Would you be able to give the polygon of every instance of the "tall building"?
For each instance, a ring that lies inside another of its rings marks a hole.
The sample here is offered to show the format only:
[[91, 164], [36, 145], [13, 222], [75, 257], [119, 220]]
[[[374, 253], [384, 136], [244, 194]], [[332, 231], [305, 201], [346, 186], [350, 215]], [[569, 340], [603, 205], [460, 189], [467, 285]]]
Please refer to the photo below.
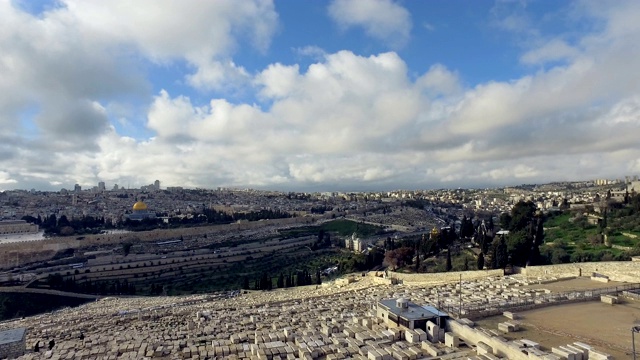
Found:
[[101, 181], [101, 182], [98, 183], [98, 191], [102, 192], [105, 191], [105, 183]]
[[119, 188], [118, 184], [114, 184], [113, 190], [117, 190], [115, 191], [119, 190]]
[[77, 193], [81, 192], [81, 186], [79, 184], [75, 184], [74, 187], [74, 191]]
[[156, 190], [160, 190], [160, 182], [159, 180], [155, 180], [154, 185], [154, 186]]

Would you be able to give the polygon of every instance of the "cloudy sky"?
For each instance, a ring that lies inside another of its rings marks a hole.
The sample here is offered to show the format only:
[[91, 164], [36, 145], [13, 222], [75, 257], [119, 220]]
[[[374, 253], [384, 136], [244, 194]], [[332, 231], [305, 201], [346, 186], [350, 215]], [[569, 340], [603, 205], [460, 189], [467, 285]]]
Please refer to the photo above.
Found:
[[230, 186], [285, 190], [371, 190], [476, 187], [601, 178], [620, 178], [640, 172], [640, 0], [623, 1], [351, 0], [314, 1], [282, 0], [62, 0], [56, 1], [0, 0], [0, 189], [29, 188], [57, 190], [79, 184], [93, 187], [98, 181], [136, 188], [160, 179], [163, 186], [205, 187]]

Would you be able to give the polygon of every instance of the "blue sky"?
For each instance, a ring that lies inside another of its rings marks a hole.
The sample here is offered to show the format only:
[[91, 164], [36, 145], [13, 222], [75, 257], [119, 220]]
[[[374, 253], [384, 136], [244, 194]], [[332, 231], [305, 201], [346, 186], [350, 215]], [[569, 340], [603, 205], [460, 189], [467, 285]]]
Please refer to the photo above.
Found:
[[617, 178], [640, 173], [638, 131], [640, 108], [640, 65], [630, 60], [638, 57], [640, 5], [635, 1], [453, 1], [345, 0], [315, 1], [223, 0], [210, 2], [193, 0], [131, 1], [66, 0], [52, 1], [0, 0], [0, 17], [5, 25], [0, 32], [0, 90], [5, 95], [0, 101], [0, 189], [24, 188], [57, 189], [78, 183], [91, 187], [99, 181], [140, 186], [159, 178], [164, 185], [192, 187], [230, 186], [288, 190], [382, 190], [402, 188], [483, 187], [563, 180]]

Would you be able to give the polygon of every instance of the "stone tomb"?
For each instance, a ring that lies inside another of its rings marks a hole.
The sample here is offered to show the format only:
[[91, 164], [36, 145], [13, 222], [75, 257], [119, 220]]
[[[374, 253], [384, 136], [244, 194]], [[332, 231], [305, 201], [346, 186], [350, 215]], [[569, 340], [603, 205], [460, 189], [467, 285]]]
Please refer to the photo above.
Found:
[[18, 357], [25, 354], [26, 350], [26, 328], [17, 328], [1, 331], [0, 332], [0, 358], [13, 358]]

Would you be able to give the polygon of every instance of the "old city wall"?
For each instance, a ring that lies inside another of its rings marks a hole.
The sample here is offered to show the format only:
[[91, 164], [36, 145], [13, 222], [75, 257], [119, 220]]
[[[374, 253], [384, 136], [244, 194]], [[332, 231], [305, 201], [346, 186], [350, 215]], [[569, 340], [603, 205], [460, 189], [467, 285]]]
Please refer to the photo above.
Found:
[[388, 272], [388, 276], [394, 278], [401, 280], [406, 284], [426, 284], [449, 283], [459, 281], [461, 275], [463, 280], [469, 280], [489, 277], [494, 276], [503, 276], [503, 270], [499, 269], [497, 270], [487, 270], [465, 271], [458, 272], [436, 273], [431, 273], [409, 274], [394, 272]]
[[30, 263], [49, 260], [58, 251], [72, 248], [76, 249], [127, 242], [145, 242], [171, 240], [181, 237], [196, 237], [208, 234], [249, 230], [269, 226], [314, 224], [315, 219], [307, 217], [296, 217], [288, 218], [210, 226], [133, 232], [111, 234], [85, 235], [80, 239], [76, 236], [50, 238], [45, 240], [16, 242], [0, 244], [0, 268], [10, 268]]
[[611, 281], [630, 282], [640, 282], [640, 262], [634, 261], [624, 261], [620, 262], [598, 262], [580, 263], [562, 264], [543, 266], [531, 266], [520, 269], [520, 273], [530, 278], [545, 277], [552, 276], [556, 277], [579, 276], [591, 277], [592, 273], [596, 273], [607, 276]]

